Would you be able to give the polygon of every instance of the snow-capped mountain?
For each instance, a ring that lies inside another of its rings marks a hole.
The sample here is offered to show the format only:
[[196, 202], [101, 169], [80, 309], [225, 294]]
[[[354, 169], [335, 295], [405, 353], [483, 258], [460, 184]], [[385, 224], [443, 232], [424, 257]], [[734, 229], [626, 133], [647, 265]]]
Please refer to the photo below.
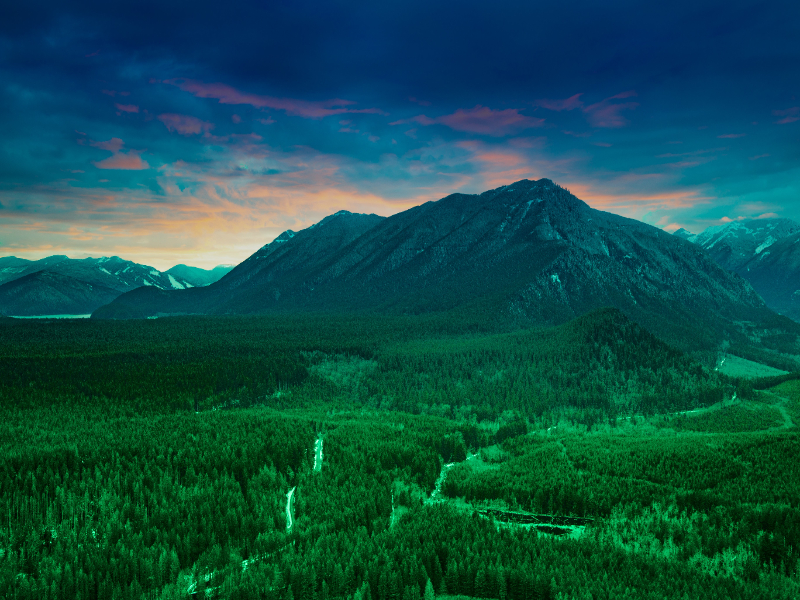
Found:
[[788, 219], [761, 219], [742, 221], [736, 221], [722, 225], [709, 227], [701, 233], [687, 239], [703, 247], [717, 263], [729, 270], [739, 273], [745, 264], [763, 255], [775, 242], [796, 232], [800, 231], [800, 224]]
[[656, 334], [683, 347], [713, 346], [724, 339], [746, 339], [743, 323], [769, 323], [777, 318], [747, 282], [717, 265], [701, 248], [644, 223], [595, 210], [549, 179], [525, 180], [477, 195], [455, 194], [385, 218], [340, 212], [303, 231], [286, 232], [262, 248], [213, 285], [184, 291], [140, 289], [121, 296], [92, 315], [96, 318], [139, 318], [157, 314], [195, 313], [214, 314], [301, 311], [373, 311], [413, 314], [438, 311], [471, 312], [492, 320], [504, 319], [526, 324], [555, 324], [600, 307], [615, 307]]
[[733, 222], [709, 228], [697, 235], [684, 236], [681, 229], [674, 234], [700, 245], [721, 266], [740, 275], [751, 283], [769, 307], [800, 322], [800, 243], [800, 224], [789, 219], [756, 219]]
[[[91, 312], [120, 294], [140, 287], [147, 286], [163, 289], [182, 290], [193, 287], [191, 283], [180, 277], [158, 271], [152, 267], [113, 257], [74, 259], [59, 255], [33, 261], [12, 257], [0, 258], [0, 314], [27, 316], [42, 314], [81, 314]], [[79, 313], [73, 311], [80, 307]], [[38, 275], [45, 273], [53, 276]]]

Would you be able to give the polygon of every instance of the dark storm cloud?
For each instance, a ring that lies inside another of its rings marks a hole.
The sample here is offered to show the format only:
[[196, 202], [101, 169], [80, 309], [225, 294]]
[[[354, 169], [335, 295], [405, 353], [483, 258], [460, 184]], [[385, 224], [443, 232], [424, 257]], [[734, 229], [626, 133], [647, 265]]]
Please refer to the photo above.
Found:
[[[18, 3], [5, 8], [0, 24], [0, 194], [0, 248], [23, 247], [25, 237], [7, 234], [8, 228], [34, 217], [44, 221], [57, 204], [73, 206], [72, 218], [109, 219], [108, 242], [129, 222], [147, 220], [149, 231], [194, 230], [225, 206], [231, 229], [251, 228], [254, 238], [271, 236], [288, 223], [305, 224], [321, 216], [334, 202], [386, 213], [457, 190], [473, 192], [524, 177], [552, 177], [595, 205], [671, 227], [681, 224], [696, 229], [721, 218], [747, 216], [765, 207], [783, 216], [798, 218], [797, 150], [800, 11], [795, 3], [711, 2], [644, 3], [286, 2], [263, 3], [141, 2]], [[150, 213], [148, 207], [169, 204], [193, 207], [165, 215]]]

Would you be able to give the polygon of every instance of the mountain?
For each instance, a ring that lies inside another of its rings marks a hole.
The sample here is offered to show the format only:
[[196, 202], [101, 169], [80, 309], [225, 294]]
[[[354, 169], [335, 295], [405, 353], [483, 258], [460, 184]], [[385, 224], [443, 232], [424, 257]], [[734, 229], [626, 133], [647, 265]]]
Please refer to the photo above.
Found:
[[99, 307], [110, 302], [119, 295], [119, 291], [100, 285], [88, 283], [60, 273], [47, 270], [42, 270], [18, 278], [0, 285], [0, 314], [24, 316], [63, 314], [90, 314]]
[[758, 220], [739, 221], [708, 228], [700, 234], [687, 239], [704, 248], [715, 261], [723, 267], [740, 275], [750, 282], [771, 309], [800, 321], [800, 238], [800, 224], [789, 219], [756, 219]]
[[234, 265], [219, 265], [210, 270], [179, 264], [165, 271], [166, 274], [171, 275], [178, 279], [189, 283], [195, 287], [201, 287], [206, 286], [217, 281], [233, 269]]
[[800, 231], [800, 224], [788, 219], [779, 219], [762, 219], [733, 222], [717, 226], [710, 227], [690, 240], [704, 248], [718, 264], [729, 270], [742, 274], [742, 270], [745, 264], [756, 258], [777, 241]]
[[[191, 283], [179, 277], [161, 272], [151, 267], [115, 257], [73, 259], [59, 255], [33, 261], [12, 257], [0, 258], [0, 314], [15, 315], [68, 314], [86, 314], [109, 302], [122, 293], [144, 286], [150, 286], [162, 289], [183, 289], [194, 287]], [[30, 277], [42, 273], [50, 273], [53, 277]], [[28, 298], [31, 302], [26, 305], [19, 302], [22, 297]], [[82, 306], [78, 313], [71, 312]], [[114, 293], [109, 299], [108, 290]], [[10, 285], [19, 282], [16, 286]]]
[[770, 310], [747, 282], [717, 265], [700, 247], [643, 223], [594, 209], [548, 179], [525, 180], [477, 195], [455, 194], [385, 218], [342, 211], [303, 231], [284, 233], [212, 285], [185, 291], [139, 290], [124, 295], [94, 313], [93, 318], [124, 318], [183, 313], [225, 314], [288, 311], [369, 311], [413, 313], [453, 310], [526, 324], [558, 324], [599, 307], [615, 307], [660, 337], [685, 347], [712, 347], [726, 339], [744, 340], [753, 335], [752, 326], [764, 330], [789, 326]]
[[27, 274], [43, 270], [64, 260], [69, 258], [63, 255], [55, 255], [35, 261], [32, 261], [12, 256], [0, 258], [0, 284], [23, 276]]

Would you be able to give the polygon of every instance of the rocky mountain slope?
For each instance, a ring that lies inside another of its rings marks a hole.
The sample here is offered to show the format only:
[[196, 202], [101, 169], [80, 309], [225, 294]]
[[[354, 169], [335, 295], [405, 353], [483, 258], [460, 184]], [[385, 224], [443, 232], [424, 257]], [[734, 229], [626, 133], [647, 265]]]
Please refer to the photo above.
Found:
[[301, 232], [285, 232], [212, 286], [185, 291], [135, 290], [94, 313], [95, 318], [122, 318], [181, 313], [249, 313], [283, 311], [361, 310], [412, 313], [451, 310], [485, 314], [487, 319], [513, 321], [523, 324], [558, 324], [596, 308], [614, 306], [656, 334], [683, 347], [718, 344], [722, 339], [746, 338], [754, 327], [763, 330], [787, 325], [768, 308], [747, 282], [717, 265], [700, 247], [643, 223], [594, 209], [549, 180], [525, 180], [477, 195], [454, 194], [436, 202], [429, 202], [388, 218], [340, 212]]
[[800, 224], [789, 219], [760, 219], [736, 222], [709, 228], [696, 236], [681, 230], [674, 233], [703, 247], [715, 261], [723, 267], [740, 275], [750, 282], [771, 309], [800, 321]]
[[[0, 258], [0, 314], [12, 315], [79, 314], [89, 313], [123, 293], [144, 286], [175, 290], [193, 287], [191, 283], [182, 278], [159, 271], [153, 268], [116, 257], [73, 259], [59, 255], [33, 261], [12, 257]], [[29, 303], [22, 302], [20, 298], [27, 298]]]

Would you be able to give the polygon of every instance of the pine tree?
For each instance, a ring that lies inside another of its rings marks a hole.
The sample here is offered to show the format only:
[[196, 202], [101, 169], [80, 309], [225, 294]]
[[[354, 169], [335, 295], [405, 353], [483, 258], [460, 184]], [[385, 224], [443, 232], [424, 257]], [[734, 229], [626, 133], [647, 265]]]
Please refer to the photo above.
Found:
[[431, 580], [429, 579], [426, 584], [425, 591], [424, 590], [423, 600], [435, 600], [434, 589]]
[[485, 569], [481, 566], [476, 573], [474, 591], [474, 596], [481, 598], [488, 598], [489, 594], [487, 578]]

